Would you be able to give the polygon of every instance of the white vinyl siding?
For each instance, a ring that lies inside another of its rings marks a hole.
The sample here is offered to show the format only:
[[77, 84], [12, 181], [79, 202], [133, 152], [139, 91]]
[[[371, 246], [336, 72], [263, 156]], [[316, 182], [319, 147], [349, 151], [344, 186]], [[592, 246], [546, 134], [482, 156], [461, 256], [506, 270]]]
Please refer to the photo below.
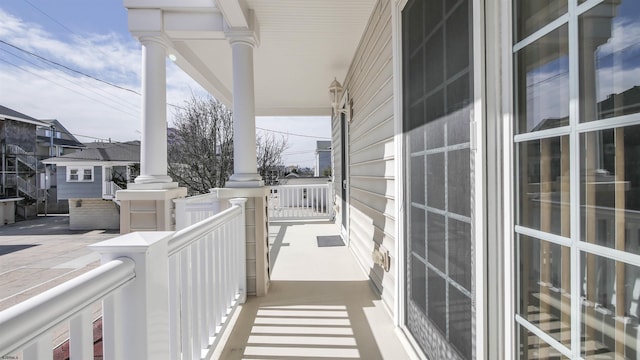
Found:
[[[372, 252], [381, 245], [390, 252], [391, 264], [397, 261], [395, 242], [395, 165], [393, 81], [391, 26], [391, 11], [389, 1], [380, 0], [375, 7], [344, 83], [344, 88], [348, 92], [353, 108], [349, 129], [349, 210], [350, 223], [349, 234], [350, 244], [359, 261], [369, 273], [371, 280], [389, 309], [393, 309], [396, 275], [392, 264], [390, 272], [386, 272], [379, 266], [373, 264]], [[334, 144], [338, 145], [340, 137], [340, 122], [334, 124]], [[339, 171], [342, 158], [338, 159], [341, 149], [335, 149], [334, 154], [335, 170]], [[341, 184], [335, 183], [337, 191]]]

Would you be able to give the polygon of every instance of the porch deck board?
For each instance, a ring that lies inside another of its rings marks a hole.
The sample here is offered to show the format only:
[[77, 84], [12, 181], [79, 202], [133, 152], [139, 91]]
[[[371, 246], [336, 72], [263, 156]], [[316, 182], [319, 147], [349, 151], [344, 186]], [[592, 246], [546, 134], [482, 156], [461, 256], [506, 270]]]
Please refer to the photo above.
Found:
[[251, 297], [241, 308], [235, 325], [225, 345], [215, 357], [224, 359], [411, 359], [397, 335], [390, 315], [380, 299], [374, 292], [367, 275], [358, 264], [347, 246], [318, 247], [316, 236], [340, 234], [337, 225], [326, 222], [307, 223], [297, 222], [281, 222], [270, 225], [271, 261], [272, 265], [271, 284], [268, 295], [264, 297]]

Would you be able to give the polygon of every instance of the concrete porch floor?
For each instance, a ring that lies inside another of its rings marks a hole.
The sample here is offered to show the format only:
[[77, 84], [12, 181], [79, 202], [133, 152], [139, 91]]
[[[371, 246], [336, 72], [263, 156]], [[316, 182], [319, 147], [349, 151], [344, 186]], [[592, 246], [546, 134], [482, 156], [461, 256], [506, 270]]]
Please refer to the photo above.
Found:
[[397, 333], [389, 313], [372, 289], [367, 276], [359, 265], [347, 246], [318, 247], [316, 235], [339, 235], [339, 228], [334, 224], [325, 222], [321, 223], [284, 222], [270, 224], [270, 235], [272, 272], [269, 294], [264, 297], [250, 297], [239, 310], [236, 323], [224, 347], [215, 356], [220, 359], [399, 359], [414, 359], [407, 351]]

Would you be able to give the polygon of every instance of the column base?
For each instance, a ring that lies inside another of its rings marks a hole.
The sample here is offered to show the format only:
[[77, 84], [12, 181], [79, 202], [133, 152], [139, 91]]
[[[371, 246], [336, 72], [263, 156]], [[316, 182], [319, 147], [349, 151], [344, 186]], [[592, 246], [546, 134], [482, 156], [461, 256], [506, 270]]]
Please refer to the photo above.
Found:
[[226, 182], [225, 187], [228, 188], [258, 188], [264, 186], [264, 182], [261, 177], [258, 173], [235, 173], [230, 176], [230, 179]]
[[156, 188], [152, 189], [130, 189], [117, 191], [116, 198], [120, 203], [120, 234], [138, 231], [174, 231], [175, 227], [174, 204], [173, 199], [186, 197], [187, 193], [187, 189], [182, 187], [176, 187], [172, 189], [160, 189]]
[[[236, 187], [258, 187], [263, 186], [262, 177], [257, 173], [235, 173], [230, 176], [230, 180], [226, 183], [234, 183], [243, 182], [250, 183], [250, 185], [242, 186], [233, 186]], [[254, 185], [260, 182], [262, 185]]]
[[178, 189], [178, 182], [160, 182], [158, 183], [131, 183], [127, 184], [127, 190], [161, 190]]
[[158, 183], [159, 184], [170, 183], [174, 182], [172, 178], [166, 175], [141, 175], [135, 178], [135, 184], [154, 184]]
[[264, 187], [264, 181], [260, 180], [249, 180], [251, 181], [243, 180], [233, 180], [231, 179], [225, 183], [225, 188], [259, 188]]
[[257, 188], [221, 188], [211, 189], [210, 192], [214, 194], [220, 199], [227, 199], [231, 198], [244, 197], [248, 198], [245, 208], [246, 224], [247, 268], [247, 291], [249, 295], [263, 296], [267, 295], [270, 284], [269, 271], [269, 235], [268, 228], [267, 199], [269, 188], [265, 187]]

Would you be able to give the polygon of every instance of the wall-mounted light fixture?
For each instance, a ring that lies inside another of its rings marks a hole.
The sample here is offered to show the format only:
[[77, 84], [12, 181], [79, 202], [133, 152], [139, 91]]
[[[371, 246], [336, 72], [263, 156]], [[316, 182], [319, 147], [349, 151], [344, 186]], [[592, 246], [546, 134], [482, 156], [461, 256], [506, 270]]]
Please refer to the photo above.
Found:
[[336, 78], [334, 78], [329, 87], [329, 96], [334, 114], [343, 113], [349, 115], [350, 109], [350, 104], [348, 99], [345, 99], [345, 104], [344, 109], [340, 107], [343, 94], [343, 89], [342, 85], [338, 82]]

